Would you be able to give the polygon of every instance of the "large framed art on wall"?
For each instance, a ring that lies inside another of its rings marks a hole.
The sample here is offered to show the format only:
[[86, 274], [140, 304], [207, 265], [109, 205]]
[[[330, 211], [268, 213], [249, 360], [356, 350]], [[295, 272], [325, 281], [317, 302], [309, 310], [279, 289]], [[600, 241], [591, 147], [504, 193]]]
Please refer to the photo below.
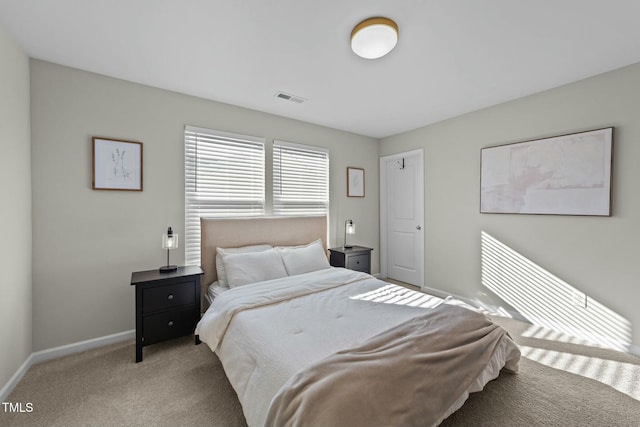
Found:
[[481, 174], [480, 213], [502, 213], [611, 216], [611, 183], [613, 136], [613, 127], [510, 144], [481, 148]]

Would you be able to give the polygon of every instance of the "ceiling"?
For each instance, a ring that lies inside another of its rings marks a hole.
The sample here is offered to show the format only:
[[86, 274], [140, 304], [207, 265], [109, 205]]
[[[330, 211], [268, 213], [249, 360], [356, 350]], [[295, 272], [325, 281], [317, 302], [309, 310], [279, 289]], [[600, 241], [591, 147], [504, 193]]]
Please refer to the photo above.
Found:
[[[0, 22], [30, 57], [182, 93], [258, 110], [377, 138], [389, 136], [512, 99], [535, 93], [640, 61], [640, 1], [636, 0], [325, 0], [321, 1], [287, 0], [0, 0]], [[366, 60], [354, 55], [349, 46], [350, 31], [360, 21], [371, 16], [387, 16], [399, 25], [399, 43], [389, 55], [377, 60]], [[274, 96], [279, 90], [306, 99], [304, 103], [285, 101]]]

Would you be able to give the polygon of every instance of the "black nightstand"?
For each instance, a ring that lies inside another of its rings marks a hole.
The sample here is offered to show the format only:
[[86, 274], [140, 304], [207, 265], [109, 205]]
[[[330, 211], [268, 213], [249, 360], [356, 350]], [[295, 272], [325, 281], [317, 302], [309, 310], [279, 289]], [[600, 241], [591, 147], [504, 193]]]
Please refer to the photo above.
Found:
[[364, 272], [370, 274], [370, 261], [372, 248], [358, 246], [354, 246], [349, 248], [338, 247], [329, 249], [330, 253], [330, 262], [331, 266], [339, 267], [343, 267], [354, 270]]
[[[136, 288], [136, 363], [142, 361], [142, 347], [162, 341], [193, 333], [196, 325], [200, 318], [200, 276], [205, 272], [198, 266], [178, 267], [177, 271], [168, 273], [160, 273], [158, 269], [131, 273], [131, 282]], [[199, 344], [199, 340], [196, 335], [194, 343]]]

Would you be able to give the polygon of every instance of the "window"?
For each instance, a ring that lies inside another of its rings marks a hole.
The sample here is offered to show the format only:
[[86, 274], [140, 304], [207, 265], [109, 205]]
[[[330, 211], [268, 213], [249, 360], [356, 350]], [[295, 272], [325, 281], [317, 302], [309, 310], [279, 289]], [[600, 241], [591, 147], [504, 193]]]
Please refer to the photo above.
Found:
[[233, 134], [219, 131], [186, 126], [185, 131], [185, 261], [187, 265], [200, 265], [200, 217], [265, 215], [265, 139], [256, 137]]
[[278, 215], [319, 215], [328, 213], [329, 195], [329, 161], [328, 150], [317, 147], [308, 146], [280, 141], [274, 141], [273, 154], [273, 214]]

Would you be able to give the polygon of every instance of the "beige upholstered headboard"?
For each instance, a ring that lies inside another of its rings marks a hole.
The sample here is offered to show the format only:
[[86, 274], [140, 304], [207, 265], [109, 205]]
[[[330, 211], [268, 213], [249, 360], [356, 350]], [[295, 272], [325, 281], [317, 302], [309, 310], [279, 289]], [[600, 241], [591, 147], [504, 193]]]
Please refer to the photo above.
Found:
[[204, 272], [201, 282], [202, 289], [201, 296], [201, 306], [203, 313], [207, 307], [205, 295], [210, 284], [217, 280], [215, 259], [217, 247], [230, 248], [256, 244], [287, 245], [303, 245], [318, 239], [322, 240], [324, 248], [327, 249], [327, 216], [305, 217], [257, 217], [235, 218], [201, 218], [201, 266]]

